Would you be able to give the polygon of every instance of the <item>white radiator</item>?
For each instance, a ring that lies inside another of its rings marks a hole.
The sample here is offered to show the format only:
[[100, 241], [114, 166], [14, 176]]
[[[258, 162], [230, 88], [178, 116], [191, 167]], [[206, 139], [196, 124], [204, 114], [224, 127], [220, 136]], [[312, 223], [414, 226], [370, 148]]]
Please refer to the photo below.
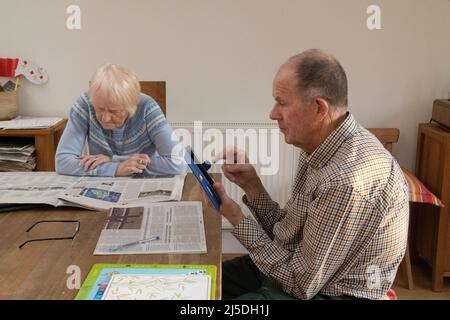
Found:
[[[222, 150], [224, 146], [233, 143], [241, 149], [245, 149], [251, 163], [253, 163], [266, 189], [273, 199], [283, 206], [289, 198], [295, 173], [298, 155], [293, 146], [285, 144], [283, 135], [279, 131], [277, 125], [273, 123], [214, 123], [210, 122], [204, 123], [197, 122], [191, 123], [171, 122], [172, 127], [184, 145], [189, 145], [198, 156], [200, 161], [211, 160], [217, 150]], [[249, 210], [242, 202], [242, 190], [223, 176], [223, 183], [228, 195], [242, 207], [245, 214], [250, 214]], [[223, 219], [222, 224], [222, 229], [229, 229], [232, 227], [227, 220]], [[210, 172], [221, 172], [221, 165], [213, 165]]]

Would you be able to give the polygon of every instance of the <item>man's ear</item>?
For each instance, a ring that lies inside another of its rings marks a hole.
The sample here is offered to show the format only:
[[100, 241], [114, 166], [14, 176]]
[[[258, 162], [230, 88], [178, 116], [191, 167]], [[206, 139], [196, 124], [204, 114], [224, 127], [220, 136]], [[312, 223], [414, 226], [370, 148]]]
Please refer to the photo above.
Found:
[[326, 117], [329, 115], [330, 109], [330, 104], [326, 100], [321, 97], [316, 97], [315, 99], [316, 109], [317, 115], [320, 121], [321, 121]]

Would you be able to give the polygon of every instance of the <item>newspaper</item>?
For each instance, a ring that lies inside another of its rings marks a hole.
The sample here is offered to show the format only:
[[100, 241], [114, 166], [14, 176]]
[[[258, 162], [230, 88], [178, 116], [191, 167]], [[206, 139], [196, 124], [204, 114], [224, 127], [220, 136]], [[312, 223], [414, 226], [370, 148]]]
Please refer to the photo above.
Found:
[[29, 156], [27, 155], [20, 154], [6, 153], [0, 152], [0, 160], [4, 160], [16, 162], [25, 163], [29, 160]]
[[4, 160], [0, 160], [0, 172], [17, 172], [15, 171], [24, 172], [29, 172], [33, 171], [36, 166], [36, 159], [33, 157], [28, 160], [24, 163], [14, 161]]
[[161, 178], [135, 179], [131, 178], [113, 178], [79, 177], [59, 175], [54, 172], [8, 172], [0, 174], [0, 204], [30, 204], [39, 203], [48, 204], [56, 207], [61, 206], [70, 206], [81, 207], [92, 210], [105, 211], [115, 206], [126, 207], [134, 207], [161, 201], [181, 200], [185, 176], [176, 176]]
[[106, 221], [93, 255], [140, 254], [163, 253], [203, 253], [207, 252], [202, 206], [202, 202], [194, 201], [184, 202], [155, 203], [144, 207], [130, 208], [114, 208], [109, 211]]
[[22, 173], [14, 172], [8, 172], [4, 173], [0, 173], [0, 203], [5, 204], [32, 204], [37, 203], [48, 204], [56, 207], [64, 205], [64, 202], [58, 199], [59, 195], [77, 181], [80, 177], [67, 176], [59, 175], [53, 172], [26, 172]]
[[35, 168], [36, 164], [35, 147], [33, 144], [26, 142], [24, 139], [12, 138], [7, 141], [0, 141], [0, 171], [31, 171]]
[[11, 142], [0, 141], [0, 152], [3, 153], [10, 153], [24, 155], [30, 155], [35, 151], [35, 147], [34, 145], [29, 143]]
[[0, 129], [29, 129], [50, 128], [62, 119], [58, 117], [31, 117], [19, 116], [14, 119], [4, 121], [0, 121]]
[[113, 207], [119, 207], [124, 208], [142, 206], [149, 203], [167, 201], [179, 201], [181, 199], [185, 176], [173, 176], [169, 178], [136, 179], [128, 178], [100, 178], [84, 177], [68, 188], [59, 196], [60, 199], [80, 205], [99, 210], [107, 210]]

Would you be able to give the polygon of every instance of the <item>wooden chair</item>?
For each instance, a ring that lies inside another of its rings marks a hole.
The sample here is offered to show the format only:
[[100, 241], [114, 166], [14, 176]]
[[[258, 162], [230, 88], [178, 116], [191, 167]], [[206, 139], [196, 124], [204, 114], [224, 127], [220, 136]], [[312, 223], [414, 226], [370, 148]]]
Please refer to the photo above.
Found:
[[383, 145], [388, 151], [392, 153], [392, 147], [393, 143], [397, 143], [399, 138], [399, 133], [400, 135], [399, 129], [395, 128], [369, 128], [368, 130], [378, 138]]
[[150, 96], [158, 103], [161, 108], [163, 112], [164, 116], [166, 116], [166, 82], [164, 81], [140, 81], [141, 88], [141, 92]]
[[[399, 129], [395, 128], [368, 128], [369, 131], [376, 136], [387, 150], [392, 153], [392, 147], [393, 143], [397, 143], [399, 138], [399, 133], [400, 135]], [[406, 277], [407, 286], [409, 290], [413, 290], [413, 279], [411, 265], [411, 261], [409, 245], [409, 240], [403, 260], [401, 263], [400, 267], [404, 276]]]

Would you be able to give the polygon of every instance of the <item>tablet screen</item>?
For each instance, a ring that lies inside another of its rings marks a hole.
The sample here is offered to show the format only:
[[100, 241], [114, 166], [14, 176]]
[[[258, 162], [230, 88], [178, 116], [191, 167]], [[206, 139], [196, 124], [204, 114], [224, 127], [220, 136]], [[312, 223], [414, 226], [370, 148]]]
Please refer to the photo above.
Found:
[[203, 166], [198, 160], [193, 151], [188, 147], [186, 149], [185, 158], [188, 165], [191, 169], [194, 175], [208, 196], [211, 202], [214, 206], [217, 211], [220, 212], [220, 199], [215, 191], [213, 187], [214, 181]]

